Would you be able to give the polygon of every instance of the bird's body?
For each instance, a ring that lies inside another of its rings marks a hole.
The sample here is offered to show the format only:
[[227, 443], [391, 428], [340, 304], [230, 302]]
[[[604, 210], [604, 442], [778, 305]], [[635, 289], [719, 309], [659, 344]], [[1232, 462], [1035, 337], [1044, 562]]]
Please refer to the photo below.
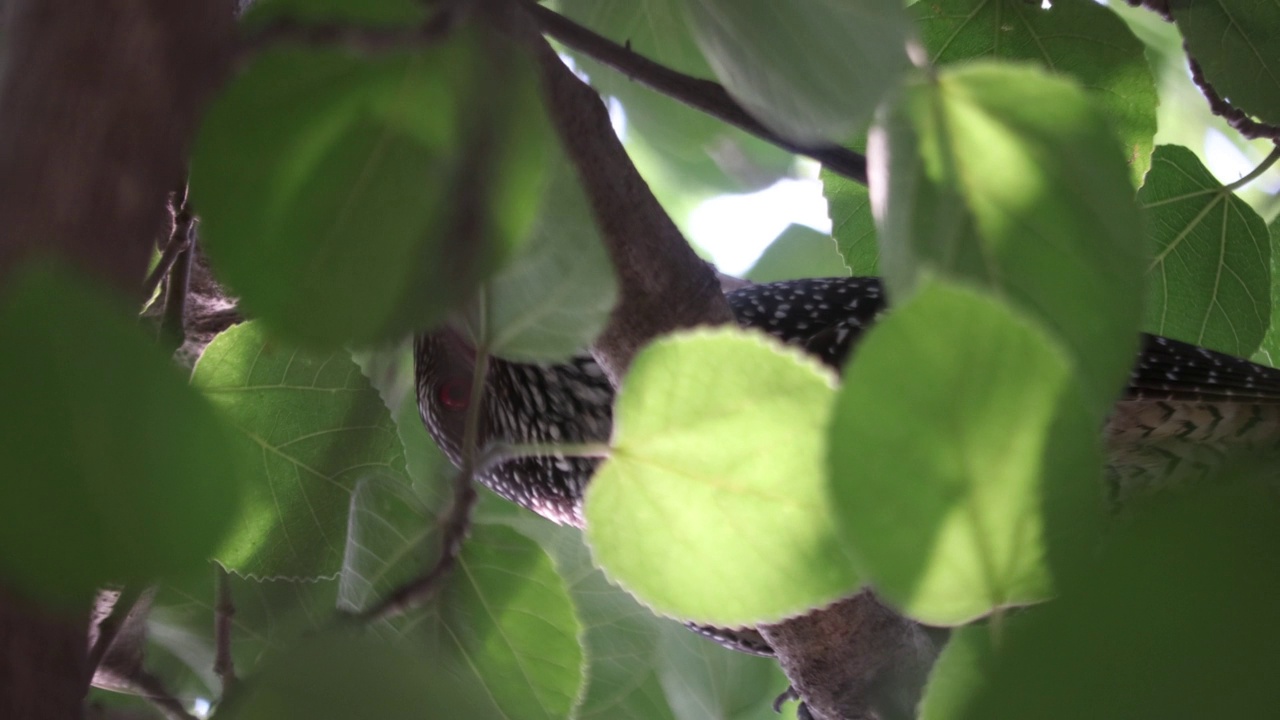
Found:
[[[1127, 386], [1104, 430], [1112, 488], [1136, 486], [1177, 474], [1203, 474], [1220, 463], [1234, 449], [1280, 444], [1280, 371], [1174, 340], [1146, 335]], [[607, 442], [612, 428], [613, 389], [604, 373], [587, 354], [563, 364], [541, 365], [492, 360], [488, 369], [479, 443], [544, 444]], [[877, 278], [805, 279], [748, 286], [725, 295], [740, 325], [760, 330], [807, 351], [838, 371], [863, 334], [886, 308], [882, 286]], [[584, 490], [599, 460], [551, 455], [507, 461], [487, 470], [478, 479], [498, 494], [557, 522], [580, 526]], [[466, 404], [457, 402], [459, 386], [470, 386], [474, 354], [460, 338], [446, 331], [420, 337], [417, 346], [417, 388], [421, 414], [430, 432], [455, 464], [460, 464], [461, 418]], [[704, 628], [700, 631], [744, 651], [767, 653], [769, 648], [755, 633]]]

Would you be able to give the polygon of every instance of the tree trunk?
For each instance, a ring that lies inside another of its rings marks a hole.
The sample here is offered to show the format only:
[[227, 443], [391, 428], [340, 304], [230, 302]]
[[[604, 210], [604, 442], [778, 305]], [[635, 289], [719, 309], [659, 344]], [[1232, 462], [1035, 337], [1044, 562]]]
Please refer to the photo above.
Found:
[[[203, 106], [225, 76], [234, 46], [234, 0], [12, 0], [5, 2], [0, 87], [0, 290], [17, 263], [35, 255], [57, 255], [131, 297], [138, 297], [152, 241], [164, 223], [165, 194], [182, 180], [188, 150]], [[0, 717], [17, 720], [63, 720], [80, 717], [89, 679], [87, 664], [88, 600], [76, 611], [57, 616], [0, 587]]]

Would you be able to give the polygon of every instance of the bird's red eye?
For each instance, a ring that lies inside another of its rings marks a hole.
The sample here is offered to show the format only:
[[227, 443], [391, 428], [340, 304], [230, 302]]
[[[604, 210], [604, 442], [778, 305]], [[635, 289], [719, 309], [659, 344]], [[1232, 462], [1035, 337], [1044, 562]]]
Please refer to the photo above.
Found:
[[465, 410], [469, 403], [469, 383], [462, 379], [455, 378], [441, 382], [437, 389], [437, 396], [440, 403], [445, 409], [456, 411]]

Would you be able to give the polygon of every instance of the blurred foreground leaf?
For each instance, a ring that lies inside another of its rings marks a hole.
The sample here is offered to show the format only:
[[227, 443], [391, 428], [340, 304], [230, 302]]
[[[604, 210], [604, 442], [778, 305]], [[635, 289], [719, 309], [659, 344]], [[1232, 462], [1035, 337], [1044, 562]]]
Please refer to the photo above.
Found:
[[49, 602], [83, 602], [97, 588], [107, 583], [147, 584], [162, 578], [200, 572], [231, 523], [242, 494], [240, 480], [246, 459], [232, 432], [186, 383], [173, 363], [140, 326], [126, 304], [81, 277], [56, 266], [30, 265], [12, 271], [0, 299], [0, 391], [4, 416], [0, 448], [5, 467], [0, 485], [0, 573], [9, 587]]

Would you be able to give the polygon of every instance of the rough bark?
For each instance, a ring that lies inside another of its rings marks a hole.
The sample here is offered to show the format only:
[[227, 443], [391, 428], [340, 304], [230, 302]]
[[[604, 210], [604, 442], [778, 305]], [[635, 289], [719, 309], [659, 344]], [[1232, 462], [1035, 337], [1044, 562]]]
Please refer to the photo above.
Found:
[[0, 106], [0, 274], [6, 273], [19, 259], [34, 253], [60, 253], [86, 270], [133, 294], [142, 281], [152, 242], [165, 219], [165, 194], [181, 181], [187, 151], [203, 104], [224, 76], [232, 47], [234, 20], [229, 0], [168, 1], [162, 0], [12, 0], [7, 9]]
[[0, 587], [0, 717], [28, 720], [65, 720], [82, 717], [82, 703], [88, 688], [87, 646], [88, 612], [65, 614], [50, 612]]
[[733, 322], [733, 317], [723, 297], [715, 269], [696, 255], [629, 159], [608, 118], [607, 110], [600, 96], [565, 66], [520, 5], [491, 0], [486, 8], [497, 25], [520, 41], [536, 58], [541, 72], [545, 105], [562, 144], [578, 172], [619, 281], [619, 301], [591, 352], [617, 385], [637, 351], [654, 338], [681, 328]]
[[801, 696], [814, 720], [897, 720], [917, 717], [915, 710], [930, 668], [940, 650], [943, 638], [939, 631], [931, 631], [897, 614], [879, 602], [868, 590], [826, 608], [775, 625], [761, 626], [759, 630], [774, 650], [795, 691]]

